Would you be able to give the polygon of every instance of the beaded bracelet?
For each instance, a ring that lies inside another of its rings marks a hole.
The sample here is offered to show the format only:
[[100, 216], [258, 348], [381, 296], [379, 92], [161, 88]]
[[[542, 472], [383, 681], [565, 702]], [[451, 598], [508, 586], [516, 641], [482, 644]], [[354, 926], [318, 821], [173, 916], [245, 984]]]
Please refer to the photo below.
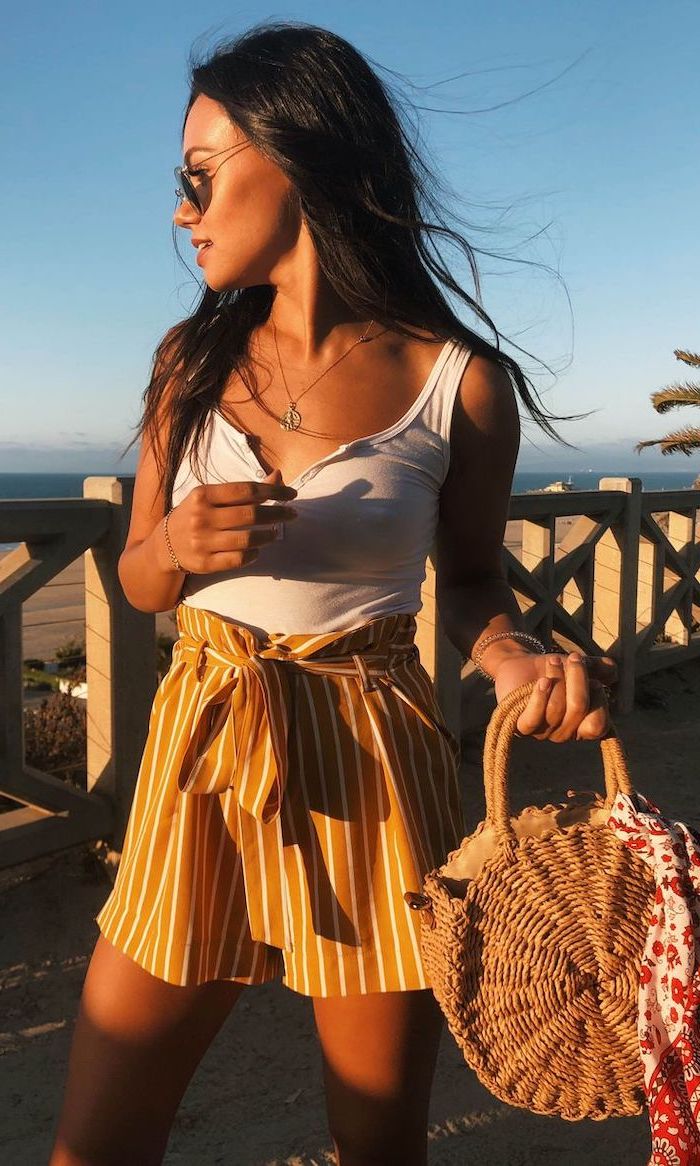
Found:
[[537, 649], [539, 654], [547, 654], [547, 649], [539, 639], [529, 633], [515, 630], [513, 631], [506, 631], [493, 634], [482, 641], [477, 651], [472, 657], [472, 661], [477, 671], [487, 679], [493, 680], [494, 676], [481, 667], [480, 662], [481, 658], [486, 647], [491, 643], [498, 640], [507, 638], [521, 641], [531, 644]]
[[174, 507], [173, 507], [163, 519], [163, 526], [167, 548], [176, 570], [181, 571], [185, 570], [179, 562], [174, 552], [170, 539], [167, 526], [167, 522]]

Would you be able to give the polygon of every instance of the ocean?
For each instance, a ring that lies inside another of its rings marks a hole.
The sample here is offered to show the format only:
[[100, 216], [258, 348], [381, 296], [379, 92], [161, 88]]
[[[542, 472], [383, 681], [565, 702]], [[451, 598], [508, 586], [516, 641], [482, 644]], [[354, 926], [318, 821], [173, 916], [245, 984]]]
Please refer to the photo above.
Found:
[[[541, 489], [553, 481], [560, 480], [570, 481], [575, 489], [597, 489], [599, 478], [606, 476], [635, 476], [641, 478], [644, 489], [650, 491], [689, 489], [698, 475], [697, 467], [684, 470], [664, 470], [627, 472], [590, 470], [586, 472], [570, 472], [566, 470], [519, 471], [514, 475], [513, 493], [525, 493], [531, 490]], [[0, 473], [0, 499], [82, 498], [84, 477], [102, 474], [99, 469], [77, 473]], [[0, 542], [0, 554], [19, 544]]]

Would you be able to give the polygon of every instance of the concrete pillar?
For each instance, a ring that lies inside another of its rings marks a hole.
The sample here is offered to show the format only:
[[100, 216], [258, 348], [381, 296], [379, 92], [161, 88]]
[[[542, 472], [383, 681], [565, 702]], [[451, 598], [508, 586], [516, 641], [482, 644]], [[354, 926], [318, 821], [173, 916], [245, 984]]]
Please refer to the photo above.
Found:
[[637, 623], [637, 593], [641, 516], [642, 481], [638, 478], [601, 478], [598, 489], [620, 491], [628, 495], [622, 516], [606, 531], [596, 545], [594, 576], [593, 633], [601, 648], [613, 648], [618, 666], [617, 703], [621, 713], [630, 712], [634, 705], [634, 694]]
[[455, 737], [460, 741], [461, 669], [462, 659], [460, 653], [447, 637], [440, 622], [436, 601], [435, 547], [426, 563], [426, 577], [421, 590], [422, 607], [417, 616], [416, 640], [422, 663], [433, 682], [436, 698], [446, 723]]
[[152, 703], [157, 685], [155, 631], [155, 614], [139, 612], [130, 605], [123, 592], [117, 573], [118, 560], [125, 543], [130, 520], [134, 475], [107, 477], [87, 477], [84, 482], [83, 497], [107, 499], [112, 505], [112, 520], [107, 536], [85, 553], [85, 595], [87, 698], [87, 791], [97, 787], [110, 798], [115, 808], [114, 849], [120, 850], [147, 731]]

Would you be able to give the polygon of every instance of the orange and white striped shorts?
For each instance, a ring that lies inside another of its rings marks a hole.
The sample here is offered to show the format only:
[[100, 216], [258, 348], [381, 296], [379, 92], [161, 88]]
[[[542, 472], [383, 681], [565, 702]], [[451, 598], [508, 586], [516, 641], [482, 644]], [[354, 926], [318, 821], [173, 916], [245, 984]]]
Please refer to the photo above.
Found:
[[444, 722], [414, 641], [415, 615], [401, 614], [374, 619], [352, 630], [325, 634], [277, 634], [262, 638], [230, 618], [180, 602], [176, 610], [178, 632], [169, 669], [156, 692], [115, 884], [95, 921], [106, 939], [153, 975], [179, 986], [224, 978], [252, 984], [280, 977], [285, 985], [308, 996], [329, 996], [430, 987], [419, 950], [419, 917], [404, 901], [404, 891], [421, 889], [424, 874], [442, 862], [464, 837], [458, 782], [459, 745]]

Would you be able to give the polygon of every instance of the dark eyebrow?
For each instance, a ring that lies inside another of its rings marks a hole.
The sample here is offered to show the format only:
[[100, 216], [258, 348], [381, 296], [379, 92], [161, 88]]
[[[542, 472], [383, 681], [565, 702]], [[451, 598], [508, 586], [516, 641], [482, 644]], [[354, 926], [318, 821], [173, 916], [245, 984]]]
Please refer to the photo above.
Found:
[[[224, 153], [244, 148], [251, 143], [245, 142], [233, 144], [215, 152], [206, 153], [202, 161], [207, 161], [212, 158], [215, 158]], [[205, 151], [209, 148], [195, 146], [188, 149], [184, 156], [185, 167], [189, 167], [189, 159], [194, 152], [201, 151]]]
[[186, 166], [189, 166], [192, 154], [198, 151], [205, 151], [209, 148], [196, 146], [190, 148], [184, 155], [184, 161]]

